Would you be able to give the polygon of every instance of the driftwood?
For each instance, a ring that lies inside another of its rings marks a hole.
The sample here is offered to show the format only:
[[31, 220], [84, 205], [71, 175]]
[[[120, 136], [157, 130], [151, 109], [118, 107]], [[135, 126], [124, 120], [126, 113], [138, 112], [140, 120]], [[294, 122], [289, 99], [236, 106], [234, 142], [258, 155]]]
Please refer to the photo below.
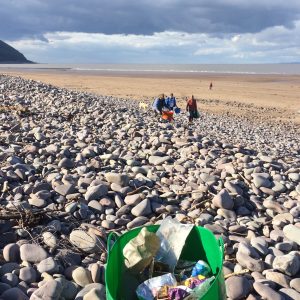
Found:
[[152, 189], [147, 186], [142, 186], [126, 194], [129, 195], [133, 195], [142, 191], [145, 189], [151, 190], [149, 189]]
[[190, 211], [191, 211], [200, 207], [207, 202], [209, 202], [212, 200], [210, 199], [206, 199], [202, 200], [202, 201], [197, 203], [193, 205], [192, 206], [189, 210]]
[[250, 188], [251, 188], [251, 182], [247, 179], [239, 172], [237, 173], [240, 175]]
[[63, 217], [68, 215], [70, 214], [66, 212], [62, 212], [59, 210], [48, 210], [38, 209], [32, 210], [20, 209], [14, 208], [16, 209], [9, 209], [1, 207], [0, 208], [0, 220], [9, 220], [14, 222], [23, 228], [26, 227], [31, 227], [40, 224], [41, 221], [45, 218], [50, 218], [48, 219], [59, 217]]
[[240, 275], [247, 273], [251, 272], [250, 271], [249, 269], [245, 269], [238, 272], [235, 272], [228, 274], [224, 276], [224, 279], [226, 279], [233, 276]]

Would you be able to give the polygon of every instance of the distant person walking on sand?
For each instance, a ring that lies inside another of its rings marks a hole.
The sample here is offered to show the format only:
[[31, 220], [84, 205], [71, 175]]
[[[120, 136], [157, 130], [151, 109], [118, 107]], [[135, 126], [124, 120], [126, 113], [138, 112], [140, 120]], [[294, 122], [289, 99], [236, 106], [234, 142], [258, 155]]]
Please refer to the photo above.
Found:
[[209, 86], [209, 89], [212, 90], [213, 86], [212, 81]]
[[186, 111], [190, 114], [188, 115], [189, 117], [189, 122], [192, 122], [194, 118], [198, 118], [198, 115], [197, 104], [196, 100], [192, 94], [192, 96], [188, 101], [187, 99]]
[[172, 92], [169, 97], [166, 98], [166, 107], [171, 111], [173, 111], [177, 106], [176, 102], [176, 98], [174, 96]]
[[164, 106], [165, 106], [165, 98], [164, 94], [160, 94], [162, 95], [159, 95], [159, 97], [155, 99], [152, 106], [156, 115], [162, 115], [162, 111]]

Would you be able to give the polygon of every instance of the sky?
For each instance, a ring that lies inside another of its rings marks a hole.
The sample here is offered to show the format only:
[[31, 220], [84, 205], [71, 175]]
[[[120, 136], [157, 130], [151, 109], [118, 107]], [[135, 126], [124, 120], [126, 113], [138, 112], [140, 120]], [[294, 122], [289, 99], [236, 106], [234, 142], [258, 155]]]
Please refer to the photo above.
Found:
[[300, 62], [300, 0], [149, 0], [0, 0], [0, 39], [8, 43], [23, 53], [27, 58], [36, 62], [47, 63], [191, 63], [270, 63]]

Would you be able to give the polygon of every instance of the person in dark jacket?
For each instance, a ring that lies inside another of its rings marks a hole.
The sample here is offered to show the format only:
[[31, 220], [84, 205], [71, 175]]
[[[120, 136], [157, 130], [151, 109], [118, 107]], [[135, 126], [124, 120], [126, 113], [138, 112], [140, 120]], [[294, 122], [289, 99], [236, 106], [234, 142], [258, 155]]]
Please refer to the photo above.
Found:
[[192, 96], [191, 98], [187, 100], [186, 110], [189, 114], [189, 122], [192, 122], [194, 118], [197, 118], [198, 112], [197, 108], [197, 104], [196, 100], [192, 94]]
[[156, 114], [157, 114], [161, 115], [162, 113], [163, 108], [165, 105], [165, 98], [164, 94], [162, 94], [157, 98], [155, 99], [153, 104], [153, 108]]

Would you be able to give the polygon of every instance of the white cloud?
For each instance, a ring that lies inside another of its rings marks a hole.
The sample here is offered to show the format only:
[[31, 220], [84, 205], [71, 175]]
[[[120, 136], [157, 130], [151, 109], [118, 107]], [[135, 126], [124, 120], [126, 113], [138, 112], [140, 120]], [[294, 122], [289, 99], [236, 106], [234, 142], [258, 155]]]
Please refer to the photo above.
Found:
[[232, 37], [231, 40], [233, 42], [238, 42], [240, 40], [241, 36], [242, 35], [236, 35]]
[[160, 32], [149, 35], [125, 34], [114, 34], [71, 32], [50, 32], [43, 35], [43, 40], [20, 40], [9, 43], [22, 52], [31, 60], [42, 62], [64, 62], [68, 63], [79, 62], [112, 62], [121, 63], [134, 62], [138, 63], [157, 62], [176, 63], [179, 58], [181, 63], [242, 63], [299, 61], [300, 29], [300, 21], [296, 21], [293, 28], [277, 26], [266, 29], [258, 33], [250, 33], [240, 34], [223, 37], [217, 37], [202, 33], [190, 33], [171, 31]]

